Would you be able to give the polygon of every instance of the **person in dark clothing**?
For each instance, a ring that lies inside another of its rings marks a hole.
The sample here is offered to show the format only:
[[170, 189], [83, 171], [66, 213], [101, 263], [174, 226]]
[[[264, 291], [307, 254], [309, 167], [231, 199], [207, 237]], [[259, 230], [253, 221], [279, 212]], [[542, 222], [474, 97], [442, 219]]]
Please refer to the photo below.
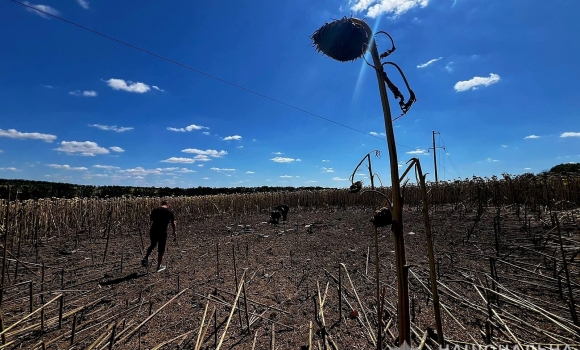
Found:
[[158, 251], [157, 272], [161, 271], [165, 269], [165, 266], [161, 264], [165, 250], [167, 238], [167, 227], [170, 222], [172, 226], [174, 241], [177, 241], [176, 230], [176, 224], [174, 214], [169, 208], [169, 201], [163, 200], [160, 207], [153, 209], [150, 215], [150, 220], [152, 223], [150, 230], [150, 237], [151, 243], [147, 250], [146, 255], [142, 261], [142, 266], [147, 267], [149, 255], [158, 244]]

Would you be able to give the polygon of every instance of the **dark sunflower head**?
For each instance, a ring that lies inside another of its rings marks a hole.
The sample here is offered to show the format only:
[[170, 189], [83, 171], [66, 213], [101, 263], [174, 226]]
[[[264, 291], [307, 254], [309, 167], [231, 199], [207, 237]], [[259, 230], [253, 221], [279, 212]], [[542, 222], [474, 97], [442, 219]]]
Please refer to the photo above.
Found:
[[389, 225], [392, 224], [392, 214], [390, 210], [386, 207], [382, 207], [381, 209], [375, 211], [373, 217], [370, 221], [372, 222], [375, 227], [384, 227]]
[[363, 56], [367, 50], [371, 38], [365, 27], [359, 22], [351, 18], [346, 17], [326, 24], [313, 33], [311, 37], [316, 50], [332, 58], [341, 62], [353, 61]]
[[349, 193], [357, 193], [361, 191], [362, 189], [362, 185], [363, 185], [362, 181], [357, 181], [351, 185], [349, 189]]

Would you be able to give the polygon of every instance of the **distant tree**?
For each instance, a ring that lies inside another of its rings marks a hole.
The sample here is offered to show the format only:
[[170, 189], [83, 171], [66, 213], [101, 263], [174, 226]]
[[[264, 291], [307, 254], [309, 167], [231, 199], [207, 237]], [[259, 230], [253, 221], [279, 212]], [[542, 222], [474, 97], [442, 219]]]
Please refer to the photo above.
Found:
[[549, 170], [549, 173], [580, 173], [580, 163], [562, 163], [564, 164], [560, 164], [553, 167]]

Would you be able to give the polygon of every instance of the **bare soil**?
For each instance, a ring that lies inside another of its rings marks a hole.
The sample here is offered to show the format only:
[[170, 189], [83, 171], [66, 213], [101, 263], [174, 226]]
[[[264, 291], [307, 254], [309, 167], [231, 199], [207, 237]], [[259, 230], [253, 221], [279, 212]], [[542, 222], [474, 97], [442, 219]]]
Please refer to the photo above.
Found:
[[[149, 243], [148, 232], [138, 232], [128, 227], [120, 227], [113, 231], [108, 244], [104, 233], [90, 238], [86, 232], [73, 236], [55, 233], [43, 236], [37, 252], [31, 244], [22, 244], [17, 278], [14, 282], [15, 260], [11, 260], [7, 272], [12, 284], [33, 280], [33, 310], [40, 308], [42, 293], [46, 302], [64, 293], [62, 325], [58, 326], [59, 300], [45, 307], [44, 331], [40, 329], [40, 311], [7, 332], [8, 349], [40, 349], [43, 340], [47, 349], [85, 349], [96, 343], [95, 349], [108, 348], [109, 339], [116, 338], [115, 349], [149, 349], [182, 335], [162, 348], [194, 348], [206, 304], [210, 298], [208, 313], [216, 306], [216, 317], [209, 320], [209, 327], [201, 349], [213, 349], [222, 336], [237, 292], [234, 273], [234, 254], [239, 281], [244, 274], [248, 315], [252, 324], [247, 332], [244, 297], [240, 297], [241, 312], [234, 311], [221, 349], [252, 349], [270, 349], [273, 336], [275, 349], [299, 349], [308, 345], [309, 327], [312, 322], [313, 348], [318, 349], [326, 331], [339, 349], [373, 349], [366, 325], [370, 324], [375, 334], [377, 321], [375, 290], [374, 228], [370, 222], [370, 208], [307, 210], [291, 208], [286, 224], [269, 225], [267, 213], [244, 217], [210, 217], [191, 222], [178, 222], [178, 241], [173, 242], [170, 234], [165, 259], [166, 271], [154, 272], [156, 251], [152, 255], [149, 268], [141, 267], [140, 262]], [[448, 206], [435, 208], [431, 216], [438, 273], [444, 335], [453, 344], [485, 344], [485, 324], [490, 310], [493, 344], [580, 343], [580, 328], [574, 328], [568, 301], [570, 297], [556, 229], [527, 213], [530, 224], [526, 225], [522, 210], [519, 220], [513, 208], [500, 211], [499, 255], [496, 251], [494, 228], [495, 208], [486, 208], [481, 220], [475, 225], [476, 213]], [[416, 208], [406, 208], [404, 225], [412, 314], [413, 346], [418, 346], [425, 332], [434, 337], [435, 324], [432, 300], [429, 296], [429, 268], [423, 216]], [[393, 238], [389, 228], [378, 228], [381, 289], [385, 286], [385, 345], [394, 345], [397, 334], [397, 295]], [[580, 248], [577, 214], [573, 212], [562, 220], [563, 247], [567, 258], [573, 298], [580, 300], [579, 257], [574, 255]], [[1, 307], [5, 329], [29, 315], [29, 285], [25, 283], [6, 289]], [[316, 311], [319, 295], [323, 301], [325, 331], [321, 331]], [[502, 294], [488, 309], [484, 286]], [[125, 336], [180, 292], [184, 292], [163, 308], [130, 337]], [[344, 296], [340, 313], [338, 290], [339, 264], [345, 264], [341, 274]], [[495, 259], [498, 284], [492, 284], [490, 258]], [[76, 316], [75, 337], [71, 347], [72, 325]], [[438, 348], [434, 341], [427, 340], [426, 347]], [[41, 263], [45, 266], [44, 281], [41, 285]], [[217, 323], [217, 338], [214, 330], [214, 319]], [[354, 309], [359, 317], [351, 317]], [[357, 302], [355, 291], [363, 305]], [[554, 260], [557, 272], [554, 278]]]

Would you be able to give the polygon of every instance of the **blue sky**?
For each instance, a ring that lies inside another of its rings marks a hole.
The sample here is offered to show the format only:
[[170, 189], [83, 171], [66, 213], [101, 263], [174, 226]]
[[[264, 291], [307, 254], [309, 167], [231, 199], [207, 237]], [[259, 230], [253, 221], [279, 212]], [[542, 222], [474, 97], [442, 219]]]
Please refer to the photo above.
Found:
[[[373, 169], [389, 185], [389, 163], [376, 75], [360, 60], [343, 64], [315, 52], [308, 37], [326, 21], [352, 15], [366, 20], [371, 27], [391, 33], [398, 49], [388, 58], [401, 66], [418, 98], [409, 113], [394, 123], [399, 160], [402, 164], [415, 155], [432, 181], [431, 131], [438, 131], [438, 158], [439, 179], [539, 172], [560, 163], [580, 161], [580, 90], [575, 83], [580, 74], [580, 41], [571, 33], [580, 31], [580, 24], [575, 17], [580, 10], [580, 2], [525, 0], [325, 0], [198, 2], [189, 1], [33, 0], [30, 5], [187, 65], [195, 69], [307, 111], [373, 135], [356, 132], [149, 55], [6, 0], [0, 2], [0, 102], [0, 178], [16, 178], [102, 185], [191, 186], [311, 186], [346, 187], [352, 170], [366, 153], [379, 148], [383, 157], [373, 160]], [[387, 71], [403, 93], [408, 96], [395, 70]], [[378, 41], [380, 52], [390, 45], [382, 36]], [[393, 116], [401, 113], [390, 93]], [[356, 178], [368, 182], [362, 170]]]

